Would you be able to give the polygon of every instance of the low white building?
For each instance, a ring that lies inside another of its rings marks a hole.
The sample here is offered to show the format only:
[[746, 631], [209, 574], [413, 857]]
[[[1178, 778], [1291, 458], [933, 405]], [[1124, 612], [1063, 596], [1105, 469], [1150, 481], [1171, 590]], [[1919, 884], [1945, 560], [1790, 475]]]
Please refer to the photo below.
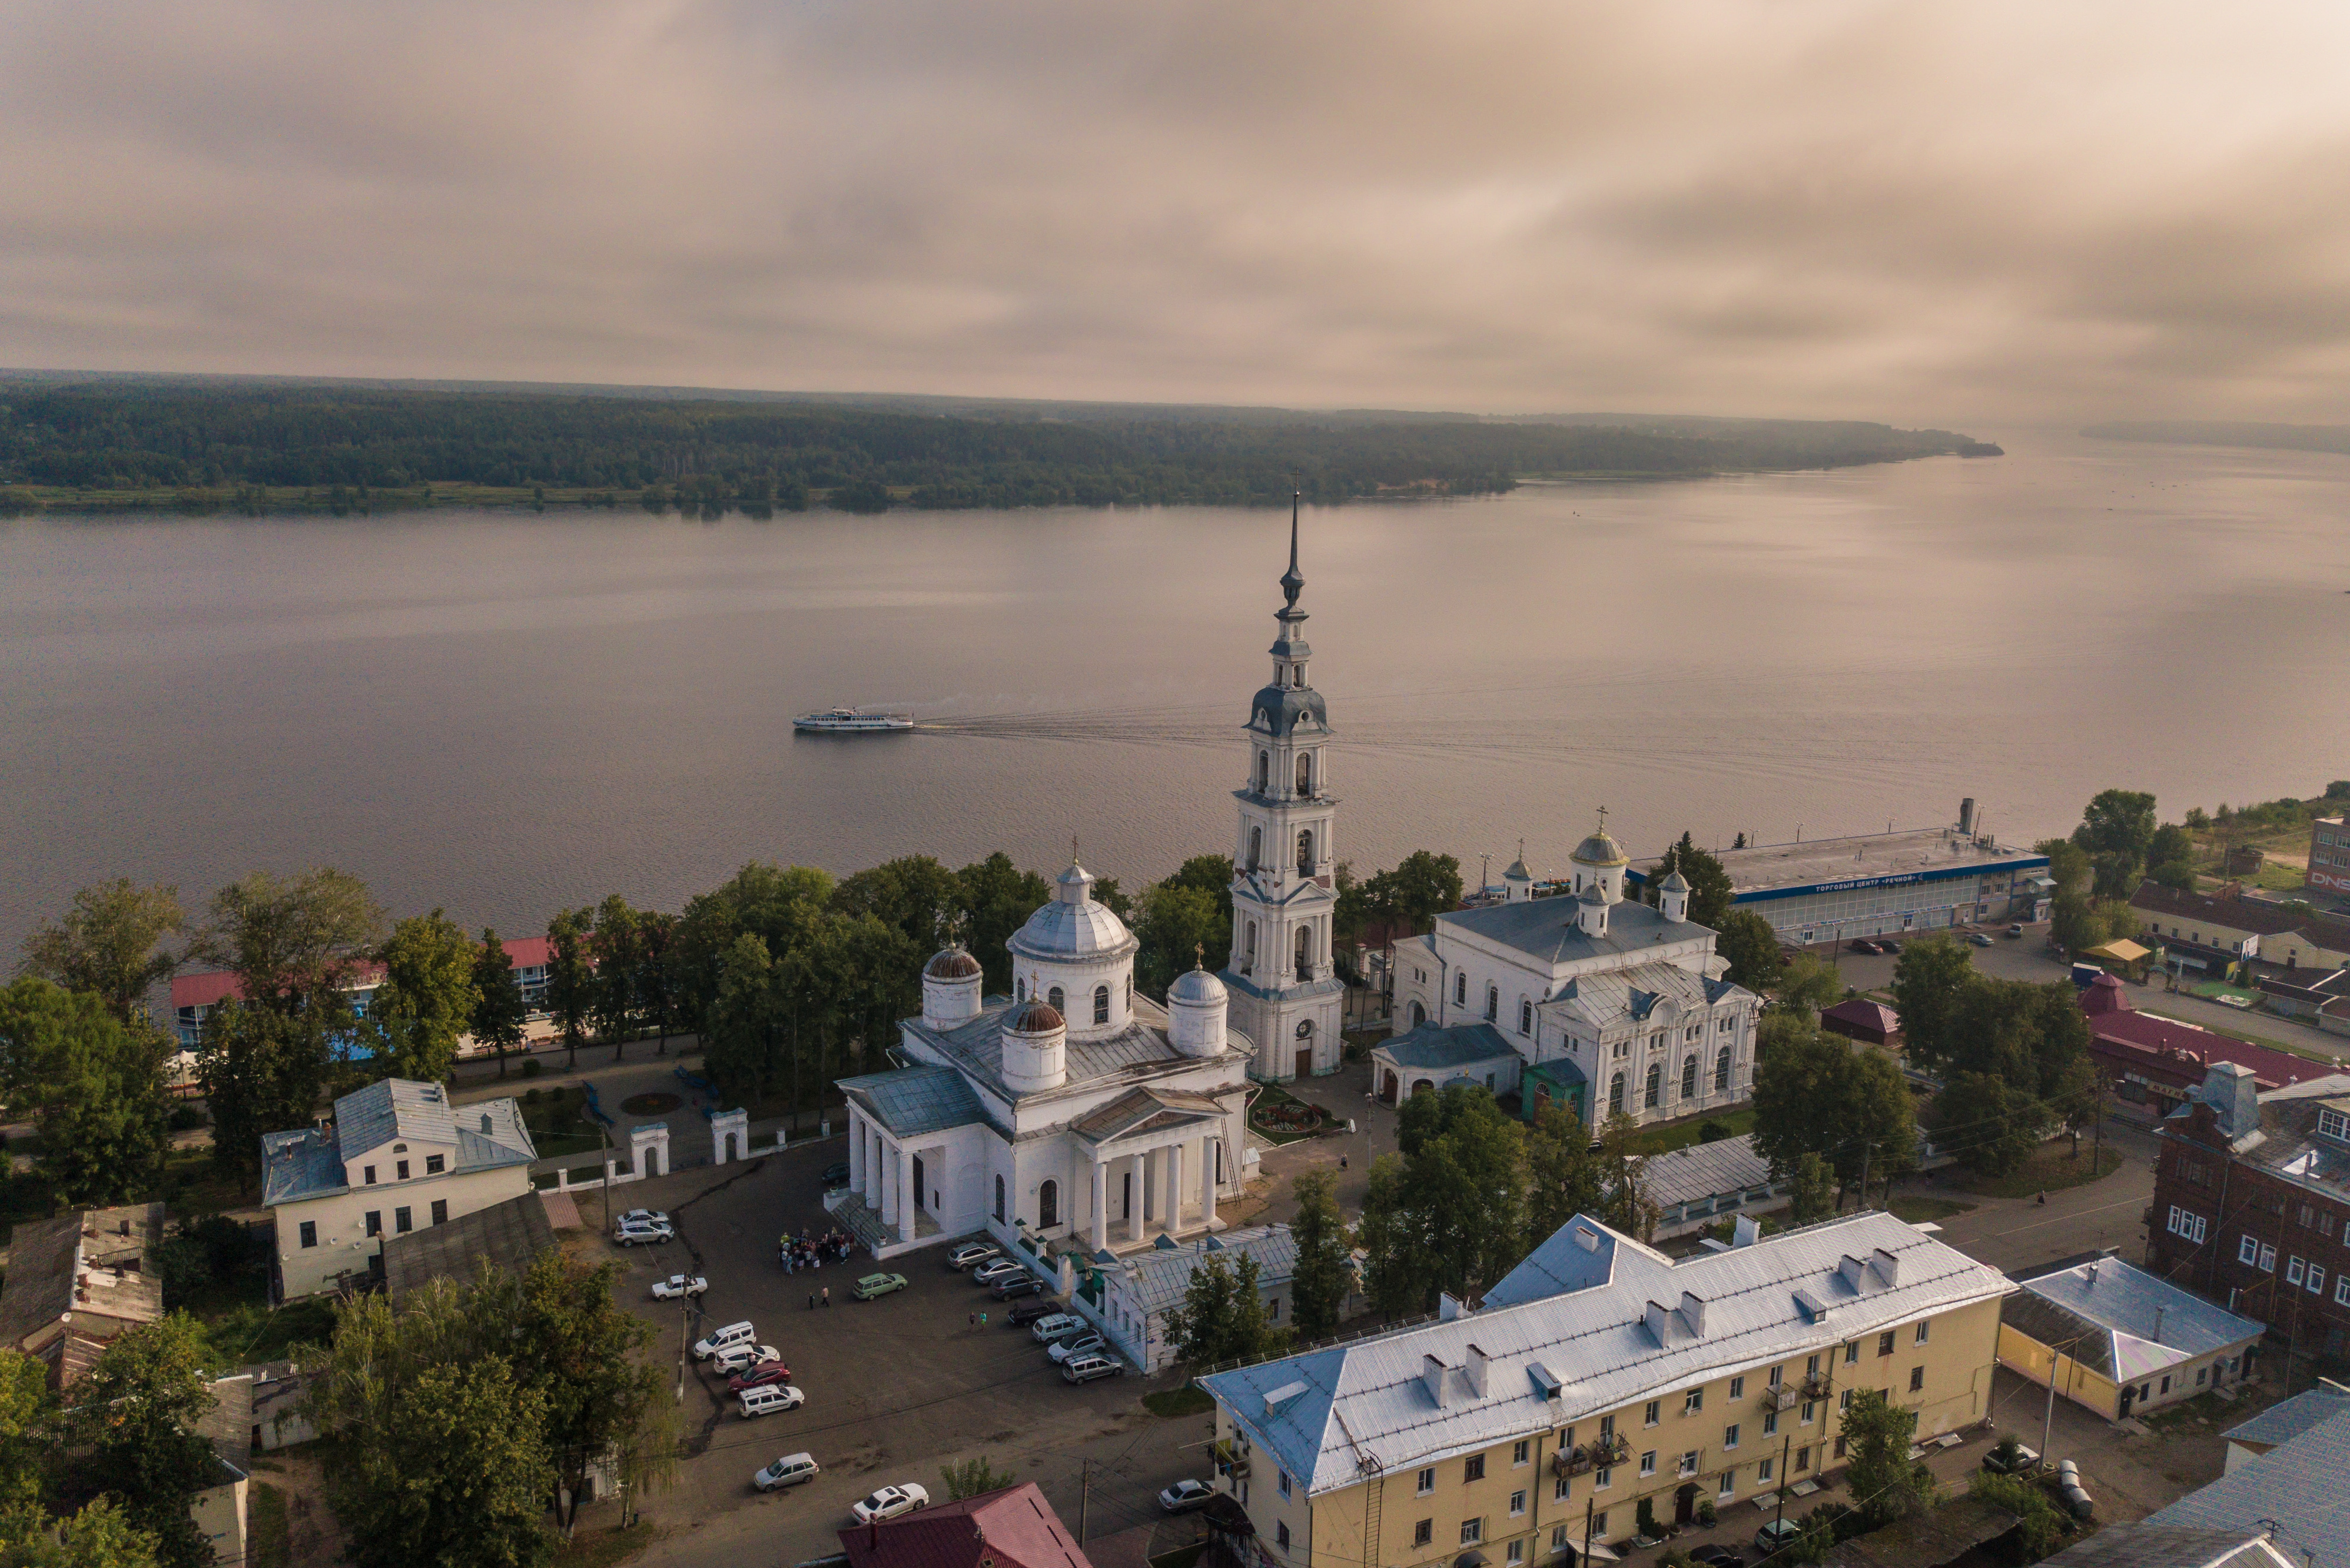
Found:
[[[1664, 878], [1657, 908], [1624, 898], [1628, 855], [1602, 826], [1573, 851], [1574, 873], [1558, 896], [1538, 899], [1523, 861], [1504, 873], [1505, 902], [1437, 916], [1433, 932], [1396, 943], [1393, 1033], [1483, 1023], [1530, 1067], [1555, 1061], [1572, 1064], [1589, 1086], [1586, 1116], [1594, 1127], [1618, 1111], [1640, 1122], [1667, 1120], [1743, 1104], [1751, 1097], [1760, 997], [1721, 977], [1728, 963], [1714, 951], [1715, 932], [1688, 919], [1689, 884], [1676, 873]], [[1405, 1072], [1382, 1068], [1375, 1090], [1390, 1104], [1412, 1092]]]
[[1727, 1218], [1785, 1207], [1790, 1199], [1784, 1186], [1773, 1179], [1767, 1161], [1755, 1151], [1752, 1134], [1711, 1142], [1702, 1142], [1648, 1157], [1641, 1161], [1637, 1179], [1640, 1194], [1659, 1210], [1658, 1224], [1650, 1240], [1663, 1240], [1694, 1232]]
[[321, 1127], [273, 1133], [263, 1138], [264, 1204], [273, 1210], [276, 1236], [276, 1289], [281, 1301], [329, 1292], [378, 1274], [384, 1239], [450, 1220], [532, 1191], [529, 1166], [537, 1156], [515, 1099], [504, 1098], [453, 1107], [438, 1084], [390, 1078], [337, 1099], [332, 1119]]
[[[1149, 1249], [1123, 1255], [1097, 1253], [1072, 1298], [1079, 1312], [1097, 1325], [1123, 1356], [1149, 1374], [1163, 1370], [1176, 1359], [1167, 1324], [1168, 1314], [1182, 1304], [1196, 1270], [1213, 1258], [1237, 1272], [1242, 1259], [1253, 1259], [1258, 1268], [1257, 1291], [1270, 1323], [1286, 1328], [1294, 1317], [1291, 1288], [1296, 1262], [1295, 1242], [1288, 1226], [1275, 1225], [1238, 1230], [1180, 1243], [1163, 1237]], [[1352, 1290], [1339, 1314], [1346, 1317], [1357, 1305]]]

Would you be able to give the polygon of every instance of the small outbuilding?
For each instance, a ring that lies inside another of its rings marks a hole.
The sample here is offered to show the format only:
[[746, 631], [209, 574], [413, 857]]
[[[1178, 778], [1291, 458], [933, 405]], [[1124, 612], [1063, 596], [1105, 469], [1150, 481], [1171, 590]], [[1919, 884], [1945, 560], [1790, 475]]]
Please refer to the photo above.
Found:
[[1520, 1072], [1520, 1116], [1527, 1123], [1536, 1122], [1544, 1109], [1555, 1105], [1575, 1121], [1590, 1124], [1589, 1085], [1583, 1072], [1571, 1058], [1562, 1057], [1524, 1065]]
[[2115, 1257], [2101, 1256], [2016, 1282], [2022, 1287], [2002, 1304], [1999, 1362], [2044, 1386], [2111, 1420], [2158, 1408], [2240, 1380], [2248, 1373], [2249, 1354], [2265, 1332], [2265, 1324], [2232, 1313]]
[[1652, 1240], [1664, 1240], [1695, 1231], [1727, 1216], [1758, 1212], [1784, 1205], [1788, 1199], [1783, 1187], [1773, 1180], [1768, 1162], [1756, 1153], [1752, 1135], [1695, 1144], [1648, 1157], [1642, 1161], [1637, 1179], [1641, 1195], [1658, 1207], [1660, 1215]]
[[1462, 1081], [1482, 1086], [1497, 1096], [1518, 1092], [1523, 1058], [1491, 1022], [1447, 1026], [1428, 1023], [1380, 1043], [1371, 1053], [1375, 1089], [1382, 1102], [1398, 1105], [1414, 1096]]
[[1893, 1008], [1866, 998], [1852, 997], [1823, 1011], [1820, 1020], [1822, 1030], [1870, 1044], [1897, 1048], [1902, 1044], [1899, 1014]]

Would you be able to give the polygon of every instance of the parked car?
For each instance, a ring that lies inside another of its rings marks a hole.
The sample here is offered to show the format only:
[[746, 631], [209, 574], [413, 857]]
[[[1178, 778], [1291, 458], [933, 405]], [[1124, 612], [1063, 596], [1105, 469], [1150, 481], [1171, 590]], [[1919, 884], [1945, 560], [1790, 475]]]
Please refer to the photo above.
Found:
[[1045, 1282], [1024, 1270], [1013, 1276], [1001, 1279], [989, 1288], [993, 1296], [1000, 1300], [1009, 1300], [1045, 1293], [1047, 1288]]
[[615, 1226], [613, 1240], [618, 1245], [629, 1246], [651, 1244], [667, 1244], [673, 1237], [673, 1231], [666, 1222], [658, 1223], [642, 1222]]
[[1802, 1534], [1802, 1528], [1796, 1521], [1783, 1519], [1774, 1519], [1762, 1525], [1753, 1538], [1753, 1544], [1757, 1552], [1767, 1557], [1799, 1540]]
[[1066, 1382], [1078, 1385], [1101, 1377], [1122, 1376], [1125, 1370], [1124, 1363], [1097, 1354], [1073, 1358], [1062, 1366], [1062, 1376]]
[[847, 1187], [851, 1179], [851, 1168], [847, 1162], [842, 1161], [827, 1166], [822, 1176], [822, 1184], [827, 1191]]
[[1032, 1335], [1040, 1343], [1047, 1343], [1064, 1334], [1086, 1328], [1085, 1320], [1074, 1314], [1064, 1312], [1039, 1319], [1032, 1326]]
[[802, 1452], [783, 1456], [754, 1475], [754, 1486], [763, 1491], [806, 1483], [820, 1473], [820, 1468], [809, 1453]]
[[789, 1382], [792, 1371], [780, 1358], [756, 1364], [729, 1377], [727, 1387], [730, 1393], [740, 1393], [749, 1388]]
[[1855, 953], [1866, 954], [1877, 954], [1880, 950], [1876, 942], [1864, 939], [1853, 939], [1847, 944], [1847, 950]]
[[796, 1407], [805, 1402], [804, 1391], [787, 1384], [774, 1384], [742, 1390], [736, 1395], [743, 1418], [752, 1418]]
[[670, 1226], [671, 1218], [666, 1212], [643, 1209], [634, 1209], [624, 1212], [616, 1218], [615, 1224], [647, 1224], [658, 1226]]
[[1035, 1299], [1026, 1300], [1011, 1309], [1006, 1315], [1007, 1322], [1014, 1327], [1028, 1324], [1040, 1318], [1065, 1311], [1065, 1304], [1055, 1298], [1041, 1297]]
[[1704, 1545], [1691, 1549], [1688, 1554], [1693, 1561], [1704, 1564], [1709, 1568], [1745, 1568], [1745, 1557], [1733, 1548], [1717, 1545]]
[[1886, 954], [1898, 954], [1903, 950], [1900, 940], [1888, 939], [1880, 941], [1877, 945], [1880, 952]]
[[2213, 999], [2220, 1004], [2241, 1010], [2249, 1010], [2252, 1004], [2249, 998], [2239, 995], [2222, 993]]
[[774, 1345], [745, 1343], [718, 1352], [712, 1358], [712, 1366], [722, 1374], [731, 1376], [767, 1362], [780, 1360], [780, 1353]]
[[1978, 947], [1988, 948], [1993, 945], [1992, 937], [1979, 930], [1969, 934], [1968, 940], [1970, 943]]
[[723, 1350], [748, 1343], [755, 1339], [755, 1327], [752, 1322], [744, 1320], [714, 1329], [691, 1347], [692, 1354], [697, 1360], [706, 1360]]
[[1057, 1339], [1047, 1347], [1048, 1355], [1057, 1364], [1065, 1364], [1081, 1355], [1107, 1354], [1108, 1346], [1100, 1332], [1087, 1332]]
[[1014, 1260], [1000, 1257], [992, 1262], [983, 1263], [973, 1269], [972, 1275], [972, 1282], [983, 1285], [991, 1285], [998, 1280], [1024, 1272], [1023, 1266]]
[[2037, 1451], [2012, 1438], [2005, 1438], [1996, 1444], [1985, 1454], [1981, 1461], [1982, 1468], [1994, 1473], [2006, 1474], [2027, 1473], [2038, 1466], [2041, 1458]]
[[893, 1273], [875, 1273], [864, 1277], [858, 1281], [852, 1291], [854, 1297], [860, 1301], [869, 1301], [889, 1293], [906, 1288], [909, 1282], [904, 1275]]
[[1200, 1480], [1187, 1479], [1176, 1482], [1158, 1494], [1158, 1501], [1163, 1511], [1170, 1513], [1187, 1511], [1203, 1506], [1214, 1494], [1211, 1489]]
[[680, 1273], [654, 1282], [650, 1288], [651, 1298], [657, 1300], [671, 1300], [699, 1297], [707, 1291], [707, 1282], [705, 1277]]
[[898, 1517], [927, 1506], [929, 1500], [926, 1490], [918, 1484], [907, 1483], [882, 1487], [865, 1499], [852, 1505], [851, 1512], [859, 1524]]
[[2012, 923], [2006, 928], [2005, 935], [2010, 939], [2022, 939], [2024, 935], [2024, 927], [2020, 923]]
[[1000, 1249], [992, 1243], [976, 1241], [962, 1244], [953, 1249], [947, 1256], [946, 1262], [950, 1268], [960, 1271], [972, 1268], [1000, 1257]]

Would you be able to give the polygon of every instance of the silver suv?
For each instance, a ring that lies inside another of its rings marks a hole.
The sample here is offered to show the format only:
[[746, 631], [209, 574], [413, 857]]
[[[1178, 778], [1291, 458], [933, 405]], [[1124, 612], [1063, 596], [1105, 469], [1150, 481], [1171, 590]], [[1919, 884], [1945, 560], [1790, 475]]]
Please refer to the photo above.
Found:
[[1097, 1354], [1073, 1356], [1062, 1368], [1062, 1378], [1073, 1385], [1079, 1385], [1100, 1377], [1122, 1376], [1125, 1370], [1123, 1363]]

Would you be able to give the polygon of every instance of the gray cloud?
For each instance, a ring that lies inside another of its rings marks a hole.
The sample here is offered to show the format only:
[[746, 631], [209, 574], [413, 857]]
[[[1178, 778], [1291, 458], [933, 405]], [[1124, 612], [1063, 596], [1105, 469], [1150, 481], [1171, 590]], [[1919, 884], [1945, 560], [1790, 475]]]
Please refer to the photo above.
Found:
[[10, 365], [663, 382], [763, 387], [1534, 410], [1624, 406], [1960, 423], [2146, 413], [2338, 420], [2350, 371], [2350, 96], [2340, 91], [2350, 15], [2330, 6], [1678, 5], [970, 4], [760, 0], [334, 6], [224, 0], [213, 5], [19, 5], [0, 27], [0, 361]]

